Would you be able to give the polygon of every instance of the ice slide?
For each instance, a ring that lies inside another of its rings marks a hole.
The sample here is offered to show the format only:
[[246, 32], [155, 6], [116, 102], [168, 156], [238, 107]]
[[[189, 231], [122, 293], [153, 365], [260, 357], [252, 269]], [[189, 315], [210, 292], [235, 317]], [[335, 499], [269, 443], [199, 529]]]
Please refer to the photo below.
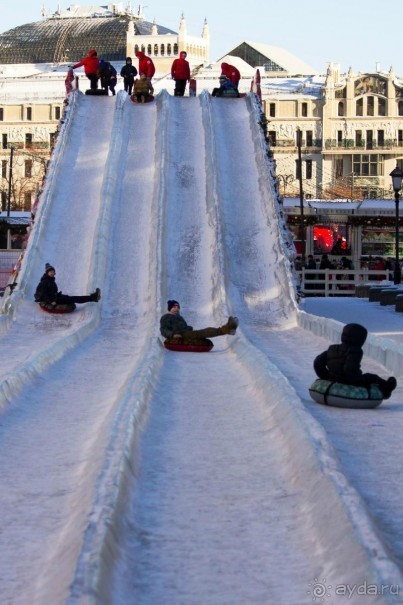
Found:
[[[14, 362], [3, 374], [4, 411], [0, 431], [0, 472], [6, 497], [1, 506], [0, 592], [9, 603], [215, 603], [311, 603], [314, 578], [354, 583], [389, 578], [394, 569], [386, 558], [380, 562], [365, 549], [368, 545], [380, 547], [364, 520], [359, 525], [346, 504], [346, 493], [356, 510], [361, 503], [340, 479], [336, 487], [328, 467], [333, 457], [319, 426], [305, 413], [294, 390], [271, 361], [267, 323], [277, 335], [296, 328], [290, 281], [277, 227], [276, 216], [252, 99], [231, 102], [202, 95], [194, 99], [177, 99], [162, 93], [154, 104], [136, 108], [119, 95], [114, 109], [112, 99], [86, 99], [79, 94], [59, 146], [63, 147], [47, 193], [48, 210], [41, 215], [15, 298], [13, 318], [1, 341], [13, 350]], [[168, 297], [179, 298], [186, 318], [196, 326], [222, 322], [230, 312], [240, 315], [242, 329], [238, 337], [217, 339], [213, 353], [202, 356], [166, 353], [158, 341], [158, 319]], [[58, 283], [81, 291], [101, 284], [103, 303], [82, 308], [66, 319], [41, 316], [31, 298], [45, 261], [56, 264]], [[95, 103], [102, 129], [93, 140], [86, 128]], [[69, 197], [61, 186], [62, 175], [70, 177], [72, 213], [66, 209]], [[368, 597], [366, 603], [387, 603], [387, 597]], [[331, 528], [324, 503], [333, 505]], [[85, 228], [76, 219], [76, 211], [84, 212]], [[101, 166], [91, 172], [95, 154]], [[78, 245], [76, 263], [69, 260]], [[312, 338], [312, 351], [319, 341]]]

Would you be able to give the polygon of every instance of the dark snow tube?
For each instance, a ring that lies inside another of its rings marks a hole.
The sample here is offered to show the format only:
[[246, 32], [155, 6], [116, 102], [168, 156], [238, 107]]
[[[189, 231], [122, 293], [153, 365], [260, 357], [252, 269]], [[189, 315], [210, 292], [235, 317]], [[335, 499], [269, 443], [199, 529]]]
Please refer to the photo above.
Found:
[[179, 343], [174, 340], [168, 339], [164, 341], [164, 347], [172, 351], [191, 352], [210, 352], [214, 345], [212, 341], [208, 339], [204, 339], [196, 340], [191, 343]]
[[57, 314], [62, 314], [69, 313], [73, 312], [76, 308], [76, 307], [75, 303], [63, 304], [59, 304], [55, 306], [53, 306], [50, 304], [44, 303], [40, 303], [40, 306], [42, 310], [48, 313]]
[[383, 396], [378, 386], [374, 384], [368, 387], [348, 385], [321, 379], [316, 379], [309, 389], [310, 395], [314, 401], [318, 403], [336, 407], [360, 409], [375, 408], [382, 404]]

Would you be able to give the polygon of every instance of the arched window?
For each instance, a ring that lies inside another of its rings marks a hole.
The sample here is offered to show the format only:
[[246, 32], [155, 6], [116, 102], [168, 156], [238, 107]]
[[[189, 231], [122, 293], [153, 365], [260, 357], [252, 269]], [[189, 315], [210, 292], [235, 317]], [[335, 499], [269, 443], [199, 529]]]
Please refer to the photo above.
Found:
[[147, 48], [147, 54], [150, 55], [152, 54], [152, 47], [150, 43]]
[[361, 98], [356, 101], [356, 116], [363, 116], [363, 98]]
[[174, 45], [174, 55], [178, 55], [178, 45], [176, 42]]
[[169, 57], [172, 53], [172, 48], [171, 44], [168, 44], [167, 47], [167, 54]]
[[165, 54], [165, 45], [163, 44], [161, 44], [160, 52], [161, 56], [164, 56]]
[[141, 52], [145, 53], [145, 47], [143, 44], [141, 47]]
[[159, 51], [158, 46], [157, 44], [154, 44], [154, 55], [157, 56], [158, 56]]
[[378, 98], [378, 115], [381, 116], [386, 116], [386, 99], [382, 98]]
[[344, 116], [344, 104], [341, 100], [338, 104], [338, 116]]

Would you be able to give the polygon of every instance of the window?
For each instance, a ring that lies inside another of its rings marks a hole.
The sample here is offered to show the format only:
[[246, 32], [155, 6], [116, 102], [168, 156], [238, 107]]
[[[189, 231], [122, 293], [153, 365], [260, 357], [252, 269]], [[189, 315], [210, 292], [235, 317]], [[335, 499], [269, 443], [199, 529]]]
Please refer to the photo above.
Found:
[[386, 116], [386, 100], [383, 98], [378, 98], [378, 115], [381, 116]]
[[174, 55], [178, 55], [178, 44], [175, 43], [174, 46]]
[[300, 175], [301, 171], [300, 168], [300, 164], [299, 160], [295, 160], [295, 171], [296, 179], [298, 180], [300, 179]]
[[363, 116], [363, 98], [361, 98], [356, 101], [356, 116]]
[[276, 104], [274, 103], [270, 103], [269, 106], [269, 113], [270, 117], [275, 117], [276, 115]]
[[173, 45], [169, 44], [167, 46], [167, 54], [169, 57], [172, 53], [172, 46]]
[[60, 120], [61, 116], [61, 109], [58, 105], [56, 108], [55, 106], [55, 120]]
[[1, 210], [5, 210], [7, 207], [7, 201], [8, 203], [7, 197], [7, 193], [4, 191], [2, 191], [1, 194]]
[[24, 193], [24, 206], [23, 210], [26, 211], [30, 211], [31, 209], [32, 192], [31, 191], [27, 191], [25, 192]]
[[159, 51], [158, 46], [157, 44], [154, 44], [154, 55], [157, 56], [158, 56]]
[[2, 149], [7, 149], [8, 147], [8, 139], [7, 134], [2, 134]]
[[7, 160], [2, 160], [2, 178], [7, 178]]
[[338, 116], [344, 116], [344, 104], [341, 100], [338, 104]]
[[372, 96], [368, 96], [367, 99], [367, 116], [374, 116], [374, 97]]
[[162, 43], [160, 51], [162, 57], [163, 56], [165, 55], [165, 45], [163, 44]]
[[308, 147], [312, 147], [313, 145], [313, 131], [309, 130], [307, 131], [306, 132], [306, 146]]
[[276, 131], [269, 131], [268, 133], [269, 145], [273, 147], [276, 146]]
[[0, 121], [4, 121], [4, 108], [0, 107]]
[[27, 107], [26, 110], [26, 118], [28, 121], [32, 121], [32, 107]]
[[308, 104], [305, 102], [303, 102], [301, 106], [301, 116], [303, 117], [307, 117], [308, 113]]
[[367, 132], [366, 130], [366, 148], [368, 149], [372, 149], [373, 147], [373, 132], [372, 130], [368, 130]]
[[335, 164], [335, 173], [336, 179], [342, 178], [343, 176], [343, 159], [336, 159]]
[[25, 177], [30, 178], [32, 177], [32, 160], [25, 160]]
[[338, 132], [337, 130], [337, 144], [339, 147], [343, 145], [343, 131], [339, 130]]
[[378, 146], [384, 146], [384, 130], [378, 130], [377, 133], [377, 142]]
[[355, 133], [355, 143], [356, 147], [361, 147], [363, 144], [362, 132], [361, 130], [357, 130]]
[[399, 101], [398, 106], [398, 114], [399, 116], [403, 116], [403, 101]]
[[353, 155], [353, 170], [356, 176], [370, 177], [377, 176], [383, 176], [383, 156], [377, 155], [361, 154], [363, 155]]
[[403, 146], [403, 130], [398, 130], [398, 146]]
[[25, 136], [25, 146], [27, 149], [32, 148], [32, 134], [30, 133], [26, 133]]
[[312, 179], [312, 160], [306, 160], [306, 179]]

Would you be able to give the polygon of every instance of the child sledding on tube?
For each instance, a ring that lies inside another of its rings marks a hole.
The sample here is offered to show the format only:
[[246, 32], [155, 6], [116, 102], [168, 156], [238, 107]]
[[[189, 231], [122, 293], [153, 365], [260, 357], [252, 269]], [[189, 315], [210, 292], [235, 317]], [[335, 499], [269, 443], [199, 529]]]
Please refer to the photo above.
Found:
[[167, 307], [167, 312], [160, 318], [160, 331], [162, 336], [171, 342], [175, 342], [183, 344], [190, 344], [201, 339], [206, 339], [229, 334], [234, 335], [239, 323], [238, 318], [230, 316], [226, 324], [220, 327], [209, 327], [202, 329], [194, 330], [192, 326], [189, 326], [180, 313], [180, 305], [178, 301], [172, 300], [168, 300]]
[[45, 306], [50, 309], [55, 308], [59, 305], [81, 304], [91, 302], [98, 302], [101, 297], [101, 292], [98, 287], [91, 295], [77, 296], [73, 296], [64, 294], [58, 291], [58, 287], [55, 281], [56, 272], [54, 267], [46, 262], [45, 271], [35, 291], [35, 301]]

